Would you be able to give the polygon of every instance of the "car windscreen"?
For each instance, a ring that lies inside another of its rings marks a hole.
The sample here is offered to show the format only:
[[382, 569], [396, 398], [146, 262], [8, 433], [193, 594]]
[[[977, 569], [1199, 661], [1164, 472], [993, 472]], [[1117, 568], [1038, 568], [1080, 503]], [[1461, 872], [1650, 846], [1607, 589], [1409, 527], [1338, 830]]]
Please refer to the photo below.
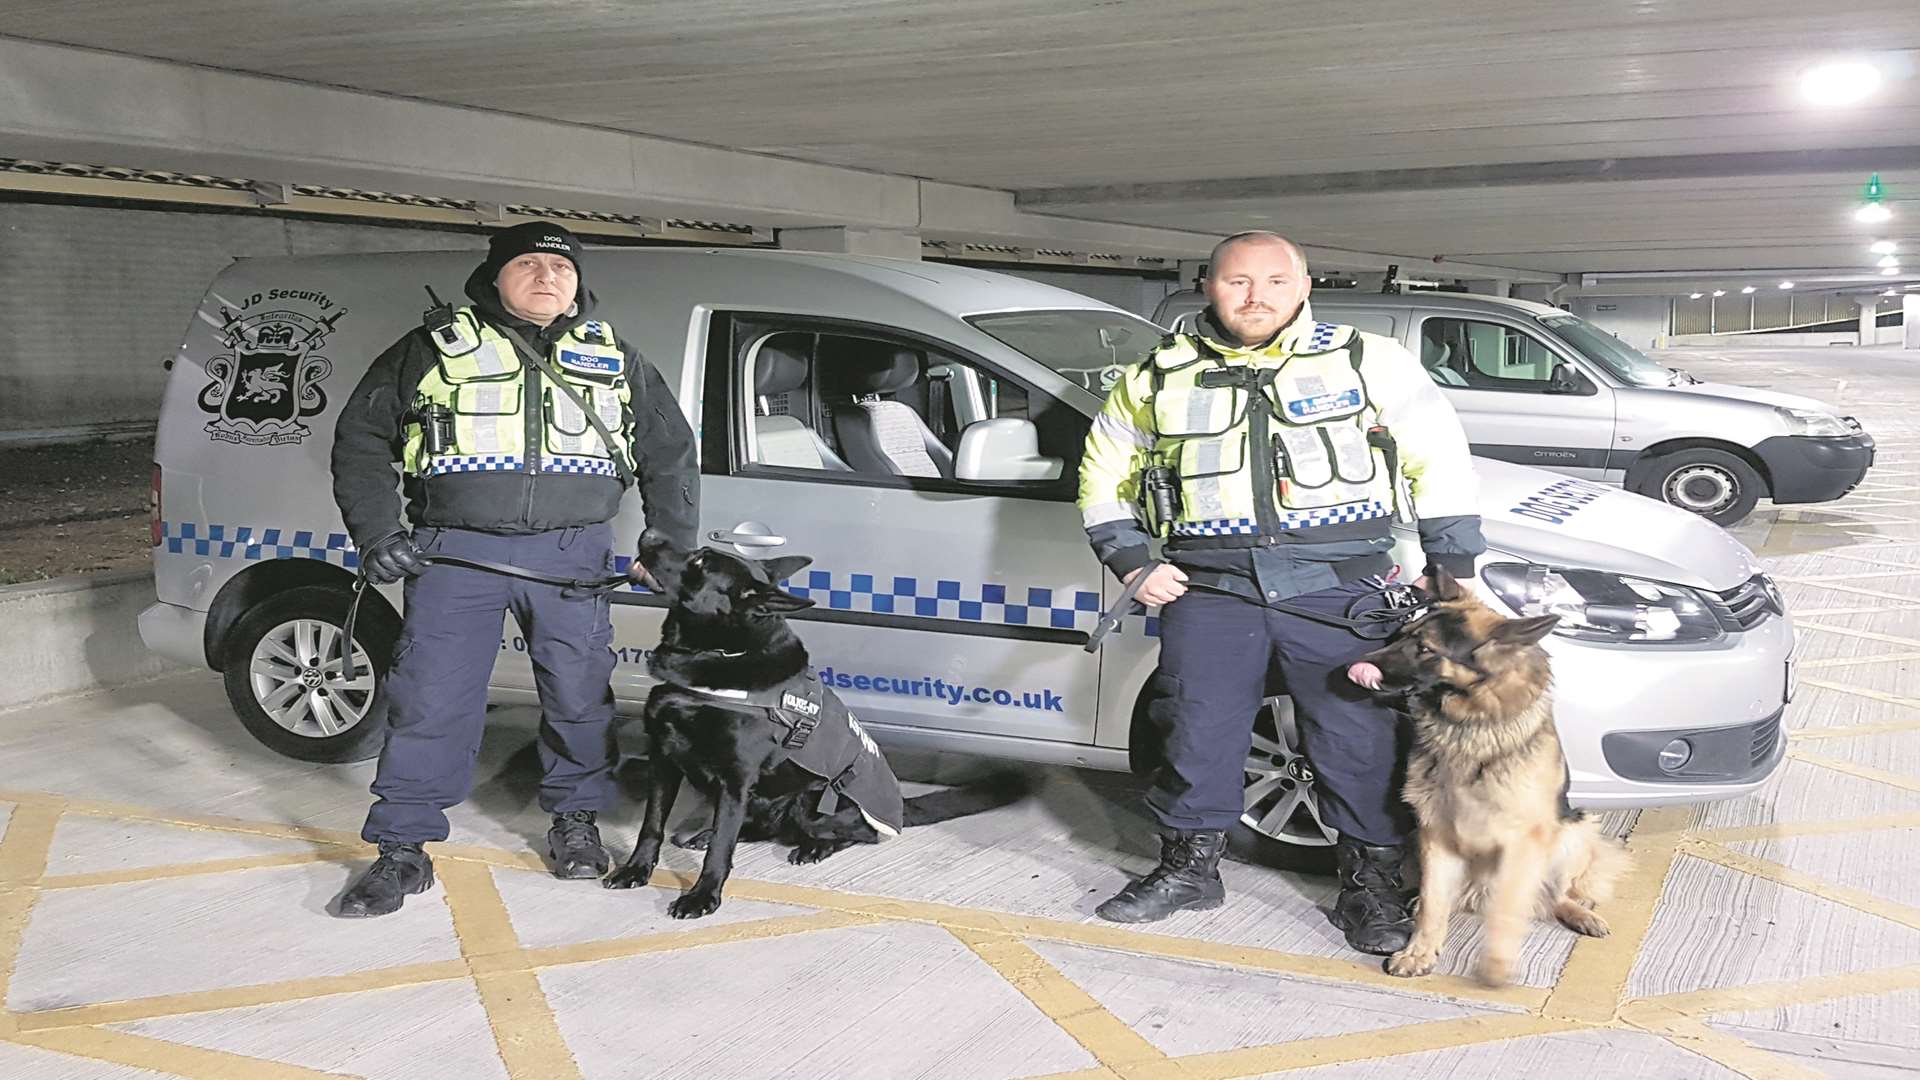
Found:
[[1584, 319], [1570, 315], [1542, 316], [1538, 321], [1563, 341], [1622, 381], [1633, 386], [1656, 387], [1673, 385], [1674, 372]]
[[1066, 309], [988, 313], [966, 317], [971, 325], [1088, 390], [1097, 397], [1104, 397], [1117, 379], [1122, 368], [1147, 356], [1166, 336], [1165, 331], [1146, 320], [1118, 310]]

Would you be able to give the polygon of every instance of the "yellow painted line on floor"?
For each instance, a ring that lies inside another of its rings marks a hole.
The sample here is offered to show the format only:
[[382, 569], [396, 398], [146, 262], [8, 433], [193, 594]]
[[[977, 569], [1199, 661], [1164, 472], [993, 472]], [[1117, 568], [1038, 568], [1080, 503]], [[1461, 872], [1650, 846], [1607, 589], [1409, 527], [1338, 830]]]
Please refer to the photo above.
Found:
[[1501, 1014], [1451, 1019], [1178, 1057], [1168, 1061], [1162, 1070], [1147, 1069], [1126, 1075], [1126, 1080], [1229, 1080], [1320, 1066], [1378, 1061], [1418, 1053], [1465, 1047], [1580, 1029], [1585, 1025], [1524, 1014]]
[[[1803, 671], [1841, 667], [1867, 665], [1886, 662], [1905, 662], [1920, 659], [1920, 652], [1909, 651], [1865, 656], [1820, 658], [1800, 661], [1797, 666]], [[1814, 612], [1795, 612], [1796, 616], [1818, 614]], [[1883, 610], [1904, 610], [1898, 608], [1880, 609]]]
[[1136, 1066], [1167, 1061], [1166, 1054], [1115, 1016], [1020, 939], [1008, 936], [948, 927], [948, 931], [1107, 1068], [1131, 1080]]
[[362, 853], [338, 849], [323, 851], [242, 857], [193, 863], [181, 863], [122, 870], [48, 876], [42, 882], [40, 887], [50, 890], [126, 884], [185, 877], [304, 865], [316, 863], [352, 861], [362, 857]]
[[745, 941], [763, 940], [872, 924], [880, 920], [870, 916], [832, 911], [783, 916], [626, 938], [526, 949], [519, 959], [525, 967], [542, 968], [586, 963]]
[[1747, 1043], [1729, 1034], [1715, 1030], [1696, 1020], [1677, 1015], [1665, 1015], [1657, 1006], [1639, 1010], [1634, 1026], [1666, 1038], [1676, 1045], [1714, 1061], [1751, 1080], [1830, 1080], [1826, 1074]]
[[730, 896], [872, 915], [881, 918], [937, 924], [950, 928], [1050, 940], [1249, 969], [1461, 999], [1536, 1008], [1545, 998], [1546, 992], [1534, 987], [1511, 987], [1494, 991], [1459, 976], [1435, 976], [1410, 981], [1385, 974], [1380, 961], [1317, 956], [1126, 929], [1109, 924], [1079, 923], [932, 903], [848, 894], [820, 888], [736, 879], [728, 885]]
[[1799, 836], [1820, 836], [1856, 832], [1920, 827], [1920, 811], [1890, 813], [1858, 818], [1789, 823], [1776, 823], [1705, 830], [1692, 834], [1694, 838], [1723, 844], [1743, 841], [1777, 839]]
[[1865, 614], [1869, 615], [1895, 612], [1920, 611], [1920, 604], [1893, 604], [1873, 607], [1851, 607], [1817, 608], [1810, 609], [1794, 608], [1791, 613], [1796, 619], [1800, 618]]
[[236, 987], [197, 991], [15, 1014], [19, 1030], [25, 1032], [89, 1026], [272, 1004], [336, 995], [398, 988], [468, 978], [471, 972], [462, 961], [440, 961], [331, 976], [321, 976]]
[[1796, 629], [1819, 632], [1910, 647], [1920, 647], [1920, 639], [1904, 637], [1842, 627], [1838, 627], [1807, 621], [1796, 624]]
[[1858, 972], [1846, 972], [1791, 980], [1673, 993], [1634, 1002], [1623, 1008], [1623, 1016], [1630, 1017], [1649, 1005], [1683, 1016], [1698, 1017], [1808, 1005], [1836, 999], [1885, 994], [1920, 989], [1920, 964]]
[[1806, 728], [1788, 733], [1790, 741], [1801, 743], [1825, 741], [1920, 731], [1920, 717], [1913, 720], [1894, 721], [1834, 727]]
[[243, 834], [278, 839], [301, 840], [319, 844], [344, 845], [371, 851], [371, 847], [352, 832], [220, 816], [172, 814], [132, 805], [99, 800], [67, 799], [42, 793], [0, 789], [0, 801], [10, 801], [26, 805], [60, 804], [66, 812], [84, 816], [108, 818], [194, 829]]
[[1546, 1018], [1591, 1023], [1608, 1023], [1615, 1017], [1668, 876], [1679, 855], [1683, 832], [1695, 814], [1692, 807], [1678, 806], [1645, 811], [1639, 817], [1627, 840], [1635, 863], [1618, 884], [1614, 897], [1598, 909], [1613, 931], [1607, 938], [1581, 938], [1574, 946], [1567, 963], [1540, 1010]]
[[579, 1068], [560, 1031], [556, 1017], [533, 971], [488, 972], [488, 961], [509, 954], [516, 957], [522, 951], [507, 909], [487, 866], [449, 859], [439, 866], [439, 876], [463, 955], [475, 972], [475, 984], [501, 1056], [511, 1080], [580, 1080]]
[[1826, 881], [1776, 862], [1731, 849], [1712, 842], [1694, 839], [1686, 841], [1683, 846], [1687, 853], [1715, 864], [1807, 893], [1813, 896], [1916, 929], [1920, 929], [1920, 909], [1891, 901], [1862, 890]]
[[1887, 693], [1869, 688], [1814, 678], [1802, 678], [1799, 685], [1817, 687], [1885, 703], [1911, 708], [1920, 709], [1920, 699]]
[[1920, 572], [1917, 568], [1907, 567], [1907, 574], [1887, 574], [1884, 570], [1870, 571], [1865, 570], [1840, 574], [1794, 575], [1774, 575], [1775, 582], [1816, 585], [1829, 582], [1868, 579], [1884, 580], [1889, 577], [1905, 576]]
[[1920, 778], [1890, 772], [1872, 767], [1794, 749], [1789, 751], [1789, 757], [1834, 771], [1912, 791], [1920, 792]]
[[[1780, 577], [1775, 581], [1792, 584], [1803, 584], [1812, 588], [1855, 595], [1867, 596], [1877, 599], [1911, 603], [1917, 599], [1914, 595], [1897, 593], [1843, 584], [1836, 580], [1823, 580]], [[1854, 577], [1865, 575], [1848, 575]]]
[[0, 842], [0, 927], [0, 1007], [6, 1001], [22, 937], [38, 895], [35, 885], [44, 872], [54, 833], [62, 812], [58, 804], [38, 804], [16, 803]]
[[97, 1061], [150, 1070], [157, 1070], [188, 1080], [339, 1080], [359, 1074], [317, 1071], [294, 1065], [93, 1027], [46, 1031], [17, 1036], [12, 1041]]

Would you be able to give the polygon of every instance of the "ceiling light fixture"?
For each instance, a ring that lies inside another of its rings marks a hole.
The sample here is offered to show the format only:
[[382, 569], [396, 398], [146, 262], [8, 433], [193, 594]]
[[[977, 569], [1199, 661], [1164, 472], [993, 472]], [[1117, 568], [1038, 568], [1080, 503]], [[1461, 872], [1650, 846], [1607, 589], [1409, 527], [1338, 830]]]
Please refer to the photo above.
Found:
[[1795, 286], [1795, 282], [1789, 280], [1780, 282], [1778, 288], [1782, 290], [1792, 290]]
[[1822, 106], [1842, 106], [1856, 103], [1868, 97], [1880, 86], [1881, 72], [1872, 63], [1859, 59], [1846, 59], [1823, 63], [1807, 70], [1802, 77], [1800, 86], [1803, 96], [1812, 103]]
[[1696, 300], [1702, 298], [1703, 294], [1700, 292], [1694, 292], [1690, 294], [1689, 299]]
[[1899, 266], [1899, 260], [1897, 256], [1891, 254], [1887, 254], [1877, 261], [1876, 265], [1882, 268]]
[[1751, 285], [1742, 288], [1741, 290], [1742, 294], [1751, 294], [1756, 291], [1756, 287]]
[[1875, 202], [1866, 204], [1857, 209], [1854, 214], [1855, 220], [1861, 223], [1872, 224], [1884, 223], [1890, 219], [1892, 215], [1890, 210], [1880, 203]]
[[1893, 255], [1897, 249], [1896, 241], [1889, 240], [1882, 240], [1871, 244], [1869, 249], [1872, 254], [1881, 255]]
[[1712, 295], [1717, 298], [1726, 295], [1725, 290], [1715, 290]]
[[1869, 224], [1883, 223], [1891, 218], [1892, 212], [1884, 205], [1885, 189], [1878, 172], [1870, 176], [1862, 192], [1862, 203], [1855, 212], [1854, 216], [1856, 221]]
[[1898, 265], [1884, 267], [1881, 271], [1881, 276], [1895, 276], [1899, 274], [1900, 270]]

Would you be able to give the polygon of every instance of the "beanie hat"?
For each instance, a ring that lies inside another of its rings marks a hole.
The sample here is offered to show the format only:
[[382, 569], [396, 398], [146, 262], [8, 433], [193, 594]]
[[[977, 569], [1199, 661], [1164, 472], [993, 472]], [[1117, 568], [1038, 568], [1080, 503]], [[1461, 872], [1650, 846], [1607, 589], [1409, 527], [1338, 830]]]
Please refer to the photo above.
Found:
[[490, 238], [487, 258], [484, 265], [487, 278], [491, 280], [512, 259], [528, 253], [546, 253], [562, 255], [571, 261], [578, 272], [581, 268], [583, 249], [578, 239], [563, 226], [535, 220], [498, 231]]

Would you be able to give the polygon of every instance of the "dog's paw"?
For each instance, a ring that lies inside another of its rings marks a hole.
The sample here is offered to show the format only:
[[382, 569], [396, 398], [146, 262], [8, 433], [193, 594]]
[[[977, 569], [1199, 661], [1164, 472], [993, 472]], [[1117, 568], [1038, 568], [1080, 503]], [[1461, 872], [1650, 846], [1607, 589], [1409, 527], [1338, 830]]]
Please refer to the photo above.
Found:
[[1428, 949], [1415, 949], [1410, 946], [1392, 955], [1385, 966], [1388, 973], [1397, 977], [1407, 978], [1420, 977], [1431, 973], [1437, 962], [1438, 954], [1436, 950]]
[[676, 919], [690, 919], [703, 917], [717, 910], [721, 903], [721, 896], [717, 893], [706, 893], [698, 891], [693, 891], [682, 895], [669, 905], [669, 914]]
[[630, 864], [618, 868], [601, 880], [603, 887], [609, 889], [630, 889], [648, 885], [654, 869], [654, 865], [635, 866]]
[[1610, 929], [1604, 919], [1587, 907], [1568, 901], [1564, 901], [1555, 906], [1554, 916], [1562, 925], [1579, 934], [1590, 937], [1603, 938], [1610, 935]]
[[675, 833], [671, 837], [671, 842], [676, 846], [684, 850], [703, 851], [707, 849], [710, 843], [712, 832], [711, 827], [694, 831], [684, 831]]
[[1481, 961], [1475, 972], [1475, 978], [1483, 986], [1493, 989], [1504, 988], [1510, 981], [1512, 963], [1508, 959], [1488, 956]]
[[794, 865], [805, 865], [819, 862], [842, 849], [846, 845], [838, 842], [807, 842], [797, 846], [788, 854], [788, 861]]

